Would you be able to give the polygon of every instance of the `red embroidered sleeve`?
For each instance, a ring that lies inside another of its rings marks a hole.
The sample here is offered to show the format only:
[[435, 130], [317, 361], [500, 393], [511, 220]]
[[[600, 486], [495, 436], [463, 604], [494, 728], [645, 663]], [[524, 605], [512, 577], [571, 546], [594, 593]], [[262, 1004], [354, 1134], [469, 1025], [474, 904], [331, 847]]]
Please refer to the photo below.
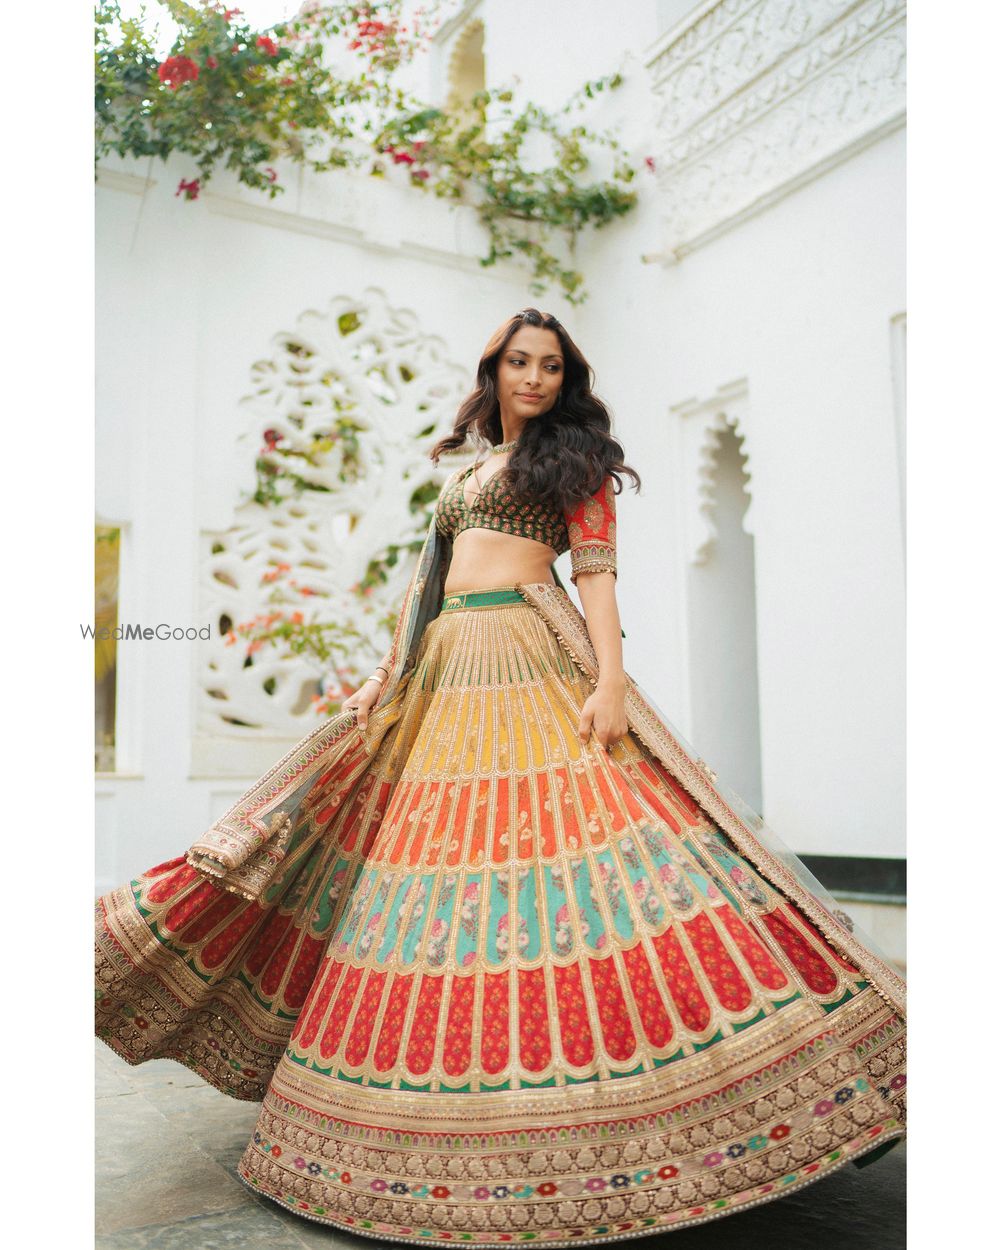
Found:
[[595, 494], [565, 513], [571, 556], [571, 580], [575, 584], [580, 573], [609, 571], [617, 575], [616, 552], [616, 513], [614, 480], [609, 474]]

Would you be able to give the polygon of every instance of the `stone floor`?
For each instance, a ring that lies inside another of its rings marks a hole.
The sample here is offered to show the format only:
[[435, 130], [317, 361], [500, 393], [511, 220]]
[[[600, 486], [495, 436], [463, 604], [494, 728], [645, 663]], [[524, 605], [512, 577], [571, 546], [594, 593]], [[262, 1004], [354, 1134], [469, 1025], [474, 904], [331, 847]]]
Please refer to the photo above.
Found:
[[[369, 1250], [383, 1243], [302, 1219], [257, 1196], [236, 1178], [236, 1167], [256, 1122], [260, 1104], [242, 1103], [224, 1096], [179, 1064], [160, 1059], [132, 1068], [102, 1043], [96, 1040], [96, 1250], [295, 1250], [340, 1247]], [[849, 1244], [855, 1250], [902, 1250], [905, 1244], [905, 1142], [861, 1170], [849, 1164], [827, 1178], [786, 1197], [707, 1225], [621, 1242], [648, 1250], [717, 1250], [756, 1241], [772, 1250], [825, 1250]]]

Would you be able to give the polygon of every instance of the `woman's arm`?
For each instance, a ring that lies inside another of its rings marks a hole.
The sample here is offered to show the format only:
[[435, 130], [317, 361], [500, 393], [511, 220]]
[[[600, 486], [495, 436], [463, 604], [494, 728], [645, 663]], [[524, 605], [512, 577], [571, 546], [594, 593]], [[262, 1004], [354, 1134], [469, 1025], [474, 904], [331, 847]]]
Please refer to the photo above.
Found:
[[591, 730], [605, 750], [627, 733], [625, 709], [625, 676], [623, 664], [621, 625], [616, 598], [616, 577], [613, 572], [580, 573], [576, 583], [583, 607], [588, 632], [598, 660], [599, 676], [594, 690], [585, 703], [581, 712], [579, 730], [582, 741], [589, 741]]
[[625, 681], [621, 641], [621, 624], [615, 595], [617, 562], [615, 493], [613, 480], [609, 475], [594, 494], [566, 514], [572, 565], [571, 579], [577, 587], [583, 607], [588, 633], [594, 646], [599, 668], [597, 685], [582, 707], [579, 729], [581, 740], [588, 742], [592, 729], [601, 747], [610, 747], [627, 732], [624, 703]]

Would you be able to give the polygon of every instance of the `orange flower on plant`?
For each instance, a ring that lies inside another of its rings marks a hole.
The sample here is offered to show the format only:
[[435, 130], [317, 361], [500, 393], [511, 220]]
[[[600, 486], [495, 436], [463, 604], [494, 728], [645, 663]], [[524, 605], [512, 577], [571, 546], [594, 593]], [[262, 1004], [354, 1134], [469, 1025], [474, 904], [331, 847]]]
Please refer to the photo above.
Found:
[[270, 583], [275, 581], [291, 568], [291, 564], [284, 562], [280, 562], [275, 566], [264, 573], [261, 578], [261, 583]]

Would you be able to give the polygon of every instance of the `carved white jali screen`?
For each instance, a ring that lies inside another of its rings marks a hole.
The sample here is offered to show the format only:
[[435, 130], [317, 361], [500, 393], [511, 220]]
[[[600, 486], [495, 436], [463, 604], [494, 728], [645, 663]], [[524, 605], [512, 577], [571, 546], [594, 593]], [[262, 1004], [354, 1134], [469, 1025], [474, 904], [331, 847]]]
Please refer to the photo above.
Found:
[[[297, 493], [287, 476], [271, 479], [281, 502], [243, 501], [234, 508], [235, 522], [224, 532], [204, 533], [200, 587], [202, 619], [214, 622], [213, 639], [205, 643], [199, 678], [198, 734], [203, 738], [300, 738], [319, 722], [311, 697], [341, 678], [356, 686], [386, 652], [397, 613], [440, 485], [458, 461], [432, 466], [426, 451], [452, 426], [456, 409], [471, 387], [467, 372], [446, 357], [443, 341], [423, 331], [413, 313], [390, 307], [382, 293], [369, 287], [360, 299], [336, 297], [325, 312], [305, 311], [293, 330], [276, 334], [271, 355], [252, 368], [252, 393], [242, 399], [252, 417], [235, 453], [246, 457], [251, 477], [255, 459], [294, 473], [308, 485]], [[306, 622], [334, 623], [340, 651], [325, 665], [307, 654], [283, 658], [286, 644], [266, 644], [248, 656], [245, 640], [225, 645], [226, 630], [275, 610], [287, 616], [299, 610]], [[380, 560], [394, 547], [402, 548], [387, 580], [363, 596], [354, 591], [374, 559]]]
[[658, 99], [654, 153], [663, 214], [665, 259], [677, 258], [905, 123], [906, 0], [720, 0], [700, 5], [653, 47], [647, 61], [653, 90]]

